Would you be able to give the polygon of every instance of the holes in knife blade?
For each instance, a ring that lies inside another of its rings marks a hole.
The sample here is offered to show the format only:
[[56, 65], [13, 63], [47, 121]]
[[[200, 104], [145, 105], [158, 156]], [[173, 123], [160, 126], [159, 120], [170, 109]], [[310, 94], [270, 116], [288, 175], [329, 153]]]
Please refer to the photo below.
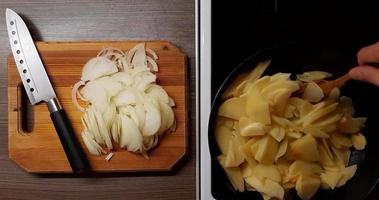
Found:
[[17, 33], [14, 31], [12, 31], [12, 35], [15, 35]]
[[23, 71], [24, 74], [28, 72], [27, 71], [25, 68]]
[[14, 42], [15, 46], [18, 42], [16, 39]]
[[19, 61], [21, 65], [22, 64], [25, 62], [22, 60]]
[[25, 80], [28, 82], [26, 83], [30, 83], [31, 80], [29, 79]]
[[30, 91], [33, 92], [34, 92], [34, 88], [30, 88]]
[[34, 116], [35, 112], [34, 111], [34, 107], [30, 102], [27, 95], [25, 90], [22, 84], [19, 84], [17, 88], [18, 92], [17, 104], [18, 120], [18, 127], [19, 131], [18, 132], [23, 135], [29, 134], [33, 132], [34, 126]]
[[14, 25], [14, 21], [12, 21], [11, 20], [10, 25]]
[[20, 54], [20, 50], [17, 50], [16, 53], [19, 54]]

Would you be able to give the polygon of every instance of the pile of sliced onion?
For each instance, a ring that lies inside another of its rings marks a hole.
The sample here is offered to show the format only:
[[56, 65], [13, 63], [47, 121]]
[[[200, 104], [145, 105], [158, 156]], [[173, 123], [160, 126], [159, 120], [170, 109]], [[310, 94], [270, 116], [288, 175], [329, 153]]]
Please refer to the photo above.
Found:
[[[82, 69], [81, 80], [76, 83], [73, 87], [72, 94], [72, 102], [78, 109], [84, 113], [81, 119], [84, 127], [82, 134], [83, 140], [89, 152], [94, 155], [109, 154], [114, 149], [113, 145], [117, 144], [122, 148], [133, 152], [140, 153], [148, 158], [147, 151], [155, 147], [158, 143], [159, 137], [168, 132], [174, 131], [176, 127], [176, 123], [174, 113], [172, 107], [176, 105], [173, 100], [161, 86], [157, 85], [155, 72], [158, 72], [158, 66], [156, 62], [158, 58], [156, 54], [153, 50], [146, 48], [143, 42], [126, 52], [113, 48], [107, 48], [102, 50], [98, 55], [87, 62]], [[77, 97], [86, 102], [86, 106], [82, 107], [79, 103]]]

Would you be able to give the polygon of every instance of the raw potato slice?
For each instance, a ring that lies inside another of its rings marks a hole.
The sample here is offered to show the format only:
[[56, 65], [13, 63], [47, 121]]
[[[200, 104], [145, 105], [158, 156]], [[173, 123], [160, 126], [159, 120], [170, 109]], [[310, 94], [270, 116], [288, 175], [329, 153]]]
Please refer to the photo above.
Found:
[[245, 179], [246, 183], [250, 185], [250, 186], [254, 188], [258, 191], [272, 198], [276, 198], [282, 200], [284, 197], [284, 189], [276, 182], [269, 179], [261, 179], [255, 176], [252, 176]]
[[264, 135], [266, 130], [264, 129], [266, 129], [264, 124], [258, 122], [254, 122], [248, 118], [246, 117], [241, 117], [239, 121], [239, 128], [241, 136], [255, 136]]
[[263, 88], [267, 87], [270, 82], [271, 78], [270, 76], [266, 76], [262, 77], [253, 83], [253, 84], [260, 92]]
[[346, 133], [353, 134], [358, 132], [363, 128], [366, 121], [366, 118], [358, 118], [346, 117], [346, 120], [342, 121], [341, 120], [339, 124], [338, 122], [338, 130], [344, 133]]
[[222, 104], [221, 105], [218, 111], [218, 115], [236, 120], [238, 120], [243, 116], [245, 116], [246, 110], [245, 112], [246, 100], [246, 96], [242, 97], [234, 97], [227, 100]]
[[346, 184], [347, 181], [351, 179], [354, 175], [357, 169], [357, 166], [355, 165], [354, 165], [344, 168], [341, 170], [342, 176], [338, 183], [337, 183], [336, 187], [340, 187]]
[[244, 190], [244, 179], [243, 179], [241, 171], [239, 167], [226, 167], [225, 164], [225, 157], [223, 156], [218, 156], [217, 158], [219, 162], [223, 168], [227, 175], [232, 185], [236, 191], [243, 192]]
[[291, 143], [289, 147], [289, 157], [293, 159], [298, 159], [311, 162], [314, 161], [319, 161], [320, 157], [318, 149], [318, 145], [316, 141], [312, 135], [305, 135], [305, 136]]
[[280, 143], [278, 151], [275, 157], [275, 161], [276, 161], [286, 153], [288, 145], [288, 140], [285, 140]]
[[316, 193], [320, 186], [320, 179], [318, 178], [307, 176], [300, 176], [296, 183], [296, 185], [295, 187], [298, 195], [301, 199], [306, 200], [310, 199], [310, 198]]
[[261, 77], [264, 72], [271, 63], [271, 60], [266, 60], [266, 61], [258, 63], [258, 64], [251, 72], [248, 76], [247, 79], [250, 83], [252, 83], [254, 82]]
[[365, 136], [360, 133], [357, 134], [353, 135], [352, 134], [351, 139], [352, 143], [355, 149], [359, 150], [363, 150], [365, 147], [367, 143]]
[[216, 141], [222, 153], [226, 155], [228, 151], [229, 147], [229, 142], [232, 141], [233, 138], [232, 131], [225, 126], [223, 125], [221, 125], [216, 127], [215, 134]]
[[324, 79], [332, 76], [333, 75], [327, 72], [321, 71], [308, 71], [310, 72], [305, 72], [302, 74], [300, 74], [296, 75], [297, 79], [302, 81], [305, 82], [310, 82], [322, 80]]
[[253, 172], [256, 166], [253, 166], [248, 163], [249, 162], [244, 162], [240, 167], [242, 171], [242, 175], [244, 179], [245, 178], [249, 177], [253, 175]]
[[349, 149], [339, 149], [332, 147], [331, 148], [335, 156], [336, 164], [340, 166], [338, 167], [343, 167], [347, 166], [348, 162], [349, 162], [350, 154], [351, 153]]
[[329, 140], [335, 147], [339, 149], [344, 148], [348, 148], [352, 146], [353, 145], [351, 140], [350, 137], [347, 136], [342, 134], [336, 133], [332, 134]]
[[[280, 160], [276, 161], [277, 167], [282, 177], [283, 178], [287, 176], [288, 176], [289, 172], [289, 170], [290, 162], [285, 159], [278, 159]], [[284, 180], [283, 181], [284, 183]]]
[[254, 157], [256, 160], [263, 164], [271, 164], [274, 162], [276, 154], [277, 154], [279, 146], [277, 141], [276, 141], [270, 136], [264, 136], [259, 142], [259, 146], [257, 151]]
[[291, 164], [289, 168], [289, 174], [293, 176], [305, 175], [310, 176], [317, 175], [321, 173], [323, 171], [321, 166], [319, 164], [315, 163], [298, 160], [297, 160]]
[[276, 165], [269, 165], [259, 164], [254, 168], [253, 173], [253, 175], [257, 177], [262, 177], [270, 179], [276, 182], [281, 182], [281, 175]]
[[284, 139], [285, 135], [285, 129], [281, 127], [275, 126], [274, 127], [270, 129], [269, 133], [277, 142], [281, 142]]
[[331, 167], [335, 166], [336, 163], [333, 161], [333, 157], [329, 155], [329, 154], [327, 151], [329, 150], [325, 149], [330, 147], [326, 147], [323, 145], [319, 145], [318, 150], [319, 148], [320, 156], [320, 162], [323, 167], [328, 166], [326, 167]]
[[[253, 155], [252, 146], [255, 145], [257, 143], [257, 139], [256, 138], [252, 138], [242, 146], [242, 151], [244, 155], [245, 159], [249, 164], [249, 165], [253, 166], [253, 167], [257, 165], [257, 161], [254, 158], [255, 152]], [[256, 151], [257, 150], [253, 151], [256, 152]]]
[[233, 128], [235, 120], [229, 118], [218, 116], [217, 115], [216, 122], [216, 127], [223, 125], [224, 125], [231, 130], [235, 128]]
[[241, 150], [241, 146], [237, 138], [235, 136], [233, 139], [229, 141], [228, 150], [225, 158], [225, 162], [224, 163], [226, 167], [237, 167], [244, 161], [244, 157]]
[[339, 172], [325, 171], [327, 172], [321, 173], [320, 177], [321, 181], [321, 187], [324, 189], [334, 189], [341, 178], [343, 173]]
[[302, 97], [304, 98], [302, 99], [308, 100], [310, 102], [315, 103], [320, 101], [324, 96], [323, 90], [315, 83], [313, 82], [309, 82], [311, 83], [308, 83], [305, 89]]
[[336, 110], [336, 109], [338, 105], [339, 104], [335, 103], [325, 106], [325, 102], [320, 102], [322, 103], [317, 104], [314, 106], [314, 110], [307, 115], [303, 120], [304, 120], [304, 126], [307, 126], [314, 122], [315, 122], [328, 114]]
[[246, 108], [246, 113], [248, 117], [249, 117], [254, 121], [259, 122], [265, 125], [270, 124], [271, 124], [270, 114], [268, 102], [261, 96], [259, 91], [258, 90], [258, 89], [253, 86], [248, 89], [247, 95]]
[[329, 138], [329, 135], [323, 131], [318, 128], [310, 126], [309, 126], [303, 129], [303, 131], [304, 133], [309, 134], [315, 137], [322, 138]]
[[234, 96], [235, 97], [239, 97], [237, 96], [236, 96], [238, 92], [237, 91], [237, 87], [243, 82], [245, 82], [246, 85], [246, 80], [249, 74], [250, 73], [243, 73], [239, 75], [238, 75], [235, 79], [225, 91], [222, 96], [222, 99], [226, 99], [230, 98]]

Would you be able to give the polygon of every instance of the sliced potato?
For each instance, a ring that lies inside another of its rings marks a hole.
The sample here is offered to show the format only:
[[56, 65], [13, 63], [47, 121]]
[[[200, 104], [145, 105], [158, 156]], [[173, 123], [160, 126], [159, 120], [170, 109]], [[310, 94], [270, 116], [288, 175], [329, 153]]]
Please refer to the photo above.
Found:
[[226, 167], [225, 164], [225, 156], [222, 155], [217, 157], [218, 160], [221, 165], [226, 173], [232, 185], [236, 191], [243, 192], [244, 190], [244, 180], [242, 176], [241, 169], [238, 167]]
[[306, 135], [301, 138], [291, 143], [289, 147], [289, 157], [295, 160], [300, 159], [300, 160], [309, 161], [319, 161], [320, 159], [320, 155], [318, 149], [318, 145], [316, 141], [312, 135]]
[[340, 167], [344, 168], [344, 167], [348, 165], [349, 160], [350, 156], [350, 152], [351, 153], [349, 149], [338, 149], [332, 146], [331, 148], [333, 153], [334, 153], [335, 157], [336, 164]]
[[354, 175], [357, 169], [357, 166], [355, 165], [353, 165], [342, 169], [341, 171], [342, 175], [341, 179], [339, 180], [336, 186], [336, 187], [340, 187], [346, 184], [347, 181], [351, 179]]
[[270, 114], [269, 105], [267, 101], [262, 97], [260, 93], [256, 87], [252, 86], [253, 87], [250, 87], [247, 93], [246, 112], [247, 116], [251, 118], [251, 120], [256, 121], [254, 122], [259, 122], [265, 125], [271, 124]]
[[366, 118], [353, 118], [355, 112], [350, 98], [340, 96], [340, 90], [336, 87], [325, 97], [322, 90], [318, 85], [323, 78], [331, 75], [324, 72], [309, 72], [298, 76], [307, 85], [302, 97], [291, 96], [293, 92], [298, 91], [300, 82], [290, 80], [290, 74], [280, 73], [259, 78], [270, 62], [266, 62], [261, 64], [250, 73], [241, 75], [232, 83], [224, 94], [216, 122], [215, 137], [223, 155], [219, 156], [219, 160], [227, 174], [234, 188], [239, 191], [257, 191], [261, 193], [264, 199], [284, 199], [284, 190], [295, 188], [299, 196], [303, 199], [309, 199], [317, 192], [318, 188], [331, 189], [342, 186], [353, 176], [356, 170], [356, 166], [347, 167], [350, 156], [352, 146], [360, 150], [365, 148], [367, 142], [365, 137], [358, 132], [363, 128]]
[[341, 178], [342, 177], [342, 173], [340, 172], [327, 171], [322, 173], [321, 173], [320, 177], [321, 181], [321, 185], [323, 189], [334, 189]]
[[336, 164], [333, 159], [333, 157], [329, 155], [328, 150], [325, 148], [329, 148], [328, 146], [326, 147], [322, 144], [318, 146], [318, 147], [320, 154], [320, 162], [323, 167], [334, 167]]
[[254, 176], [267, 178], [272, 180], [276, 182], [281, 182], [281, 175], [276, 165], [270, 165], [258, 164], [254, 169], [253, 174]]
[[263, 77], [262, 77], [253, 83], [253, 84], [260, 92], [263, 88], [268, 87], [266, 86], [270, 83], [271, 77], [269, 76], [265, 76]]
[[310, 102], [315, 103], [320, 101], [324, 96], [323, 90], [315, 83], [313, 82], [309, 82], [311, 83], [308, 83], [304, 90], [302, 98]]
[[320, 179], [315, 177], [307, 176], [300, 176], [296, 183], [296, 184], [295, 188], [299, 197], [304, 200], [308, 200], [309, 199], [316, 193], [320, 186]]
[[252, 146], [253, 145], [255, 145], [259, 139], [260, 138], [252, 138], [242, 146], [242, 151], [246, 161], [252, 166], [256, 166], [257, 165], [257, 161], [254, 159], [255, 151], [253, 155]]
[[296, 176], [305, 175], [309, 176], [318, 175], [323, 171], [321, 166], [319, 164], [312, 162], [308, 162], [300, 160], [297, 160], [291, 164], [289, 168], [289, 174], [292, 176]]
[[269, 179], [261, 178], [259, 178], [255, 176], [252, 176], [245, 179], [246, 183], [247, 183], [258, 191], [272, 198], [276, 198], [282, 200], [284, 197], [284, 189], [276, 182]]
[[256, 160], [263, 164], [272, 164], [278, 151], [279, 146], [278, 142], [274, 140], [271, 136], [267, 135], [261, 139], [259, 143], [259, 147], [254, 157]]
[[300, 74], [296, 75], [297, 79], [304, 82], [310, 82], [322, 80], [324, 79], [332, 76], [333, 75], [327, 72], [321, 71], [308, 71], [310, 72], [305, 72], [302, 74]]
[[241, 117], [246, 115], [246, 114], [245, 110], [247, 97], [246, 96], [242, 96], [240, 97], [234, 97], [227, 100], [223, 103], [221, 105], [218, 111], [218, 115], [236, 120], [239, 120]]
[[275, 161], [277, 161], [280, 157], [284, 156], [287, 150], [288, 146], [288, 140], [286, 140], [288, 139], [284, 140], [280, 143], [278, 151], [275, 157]]
[[337, 129], [342, 132], [344, 133], [353, 134], [358, 132], [363, 128], [365, 123], [367, 119], [368, 118], [358, 118], [346, 117], [346, 120], [340, 121], [340, 123], [338, 123]]
[[352, 143], [355, 149], [359, 150], [363, 150], [367, 144], [367, 142], [365, 136], [360, 133], [357, 134], [353, 135], [352, 134], [351, 139]]
[[218, 116], [217, 115], [216, 123], [216, 127], [218, 127], [222, 125], [223, 125], [232, 130], [233, 128], [233, 127], [235, 120], [232, 120], [234, 119]]
[[347, 135], [337, 133], [333, 133], [332, 135], [331, 133], [330, 141], [335, 147], [339, 149], [342, 148], [349, 148], [353, 145], [351, 140], [350, 137], [346, 136]]
[[259, 122], [255, 122], [250, 119], [246, 117], [241, 117], [239, 121], [239, 127], [241, 136], [255, 136], [264, 135], [266, 131], [266, 129], [265, 125]]
[[269, 130], [269, 134], [278, 142], [280, 142], [284, 139], [285, 135], [285, 129], [281, 127], [275, 126], [273, 127]]
[[217, 126], [215, 130], [215, 135], [216, 141], [220, 149], [223, 154], [227, 154], [229, 146], [229, 142], [233, 139], [233, 135], [231, 130], [224, 125], [219, 125], [221, 126]]
[[249, 162], [244, 162], [240, 167], [241, 169], [243, 178], [245, 178], [249, 177], [253, 175], [253, 172], [256, 166], [257, 165], [253, 166], [248, 163]]
[[228, 150], [225, 158], [225, 162], [224, 163], [226, 167], [238, 167], [244, 161], [244, 157], [242, 151], [242, 146], [236, 137], [233, 138], [233, 139], [229, 141]]
[[322, 138], [329, 138], [329, 135], [323, 131], [318, 128], [311, 126], [307, 126], [309, 127], [305, 127], [303, 130], [304, 133], [309, 134], [315, 137]]
[[[238, 86], [240, 86], [247, 78], [249, 74], [250, 73], [243, 73], [239, 75], [238, 75], [235, 79], [228, 87], [225, 91], [222, 96], [222, 99], [227, 99], [233, 97], [237, 97], [237, 96], [239, 92], [237, 90]], [[245, 81], [245, 85], [246, 83]]]

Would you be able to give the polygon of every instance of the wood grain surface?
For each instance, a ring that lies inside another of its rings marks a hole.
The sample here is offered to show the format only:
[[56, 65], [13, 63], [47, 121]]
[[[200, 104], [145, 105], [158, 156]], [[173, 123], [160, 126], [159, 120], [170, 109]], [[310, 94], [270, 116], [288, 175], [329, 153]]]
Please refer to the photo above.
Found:
[[190, 108], [190, 127], [189, 156], [177, 169], [170, 173], [152, 174], [148, 173], [134, 174], [101, 174], [84, 177], [75, 177], [71, 175], [35, 175], [26, 173], [8, 158], [7, 119], [7, 85], [6, 58], [10, 51], [5, 22], [5, 8], [9, 7], [22, 15], [26, 22], [35, 40], [53, 41], [134, 40], [166, 40], [171, 41], [181, 49], [188, 57], [191, 104], [194, 104], [195, 96], [195, 63], [194, 59], [195, 51], [195, 20], [194, 1], [188, 0], [149, 0], [145, 1], [131, 0], [108, 1], [92, 0], [77, 1], [65, 0], [2, 0], [0, 4], [0, 46], [0, 169], [0, 199], [47, 199], [51, 200], [58, 199], [93, 199], [178, 199], [195, 199], [196, 190], [195, 159], [196, 152], [195, 145], [195, 110]]
[[[37, 42], [36, 46], [60, 102], [67, 114], [74, 131], [86, 154], [93, 172], [165, 172], [170, 171], [187, 155], [187, 135], [186, 78], [186, 56], [174, 45], [166, 41], [112, 41], [107, 42]], [[157, 83], [162, 86], [175, 101], [174, 111], [176, 120], [176, 130], [160, 138], [158, 147], [148, 152], [149, 160], [140, 155], [123, 150], [115, 149], [113, 158], [110, 162], [105, 161], [106, 155], [100, 156], [91, 155], [85, 147], [80, 135], [83, 129], [81, 118], [83, 113], [76, 109], [71, 100], [71, 93], [73, 85], [80, 80], [81, 70], [86, 62], [97, 55], [104, 48], [116, 48], [126, 52], [141, 42], [145, 43], [147, 47], [156, 52], [159, 58], [157, 62], [159, 69], [157, 73]], [[27, 106], [20, 102], [26, 102], [26, 95], [22, 95], [24, 88], [20, 86], [21, 80], [13, 56], [9, 54], [7, 63], [8, 67], [8, 147], [10, 159], [28, 172], [35, 173], [72, 173], [71, 169], [53, 125], [49, 117], [49, 112], [45, 103], [41, 103], [33, 106], [29, 115], [32, 120], [27, 122], [27, 118], [20, 116], [27, 115]], [[31, 130], [26, 130], [21, 126], [30, 122]]]

